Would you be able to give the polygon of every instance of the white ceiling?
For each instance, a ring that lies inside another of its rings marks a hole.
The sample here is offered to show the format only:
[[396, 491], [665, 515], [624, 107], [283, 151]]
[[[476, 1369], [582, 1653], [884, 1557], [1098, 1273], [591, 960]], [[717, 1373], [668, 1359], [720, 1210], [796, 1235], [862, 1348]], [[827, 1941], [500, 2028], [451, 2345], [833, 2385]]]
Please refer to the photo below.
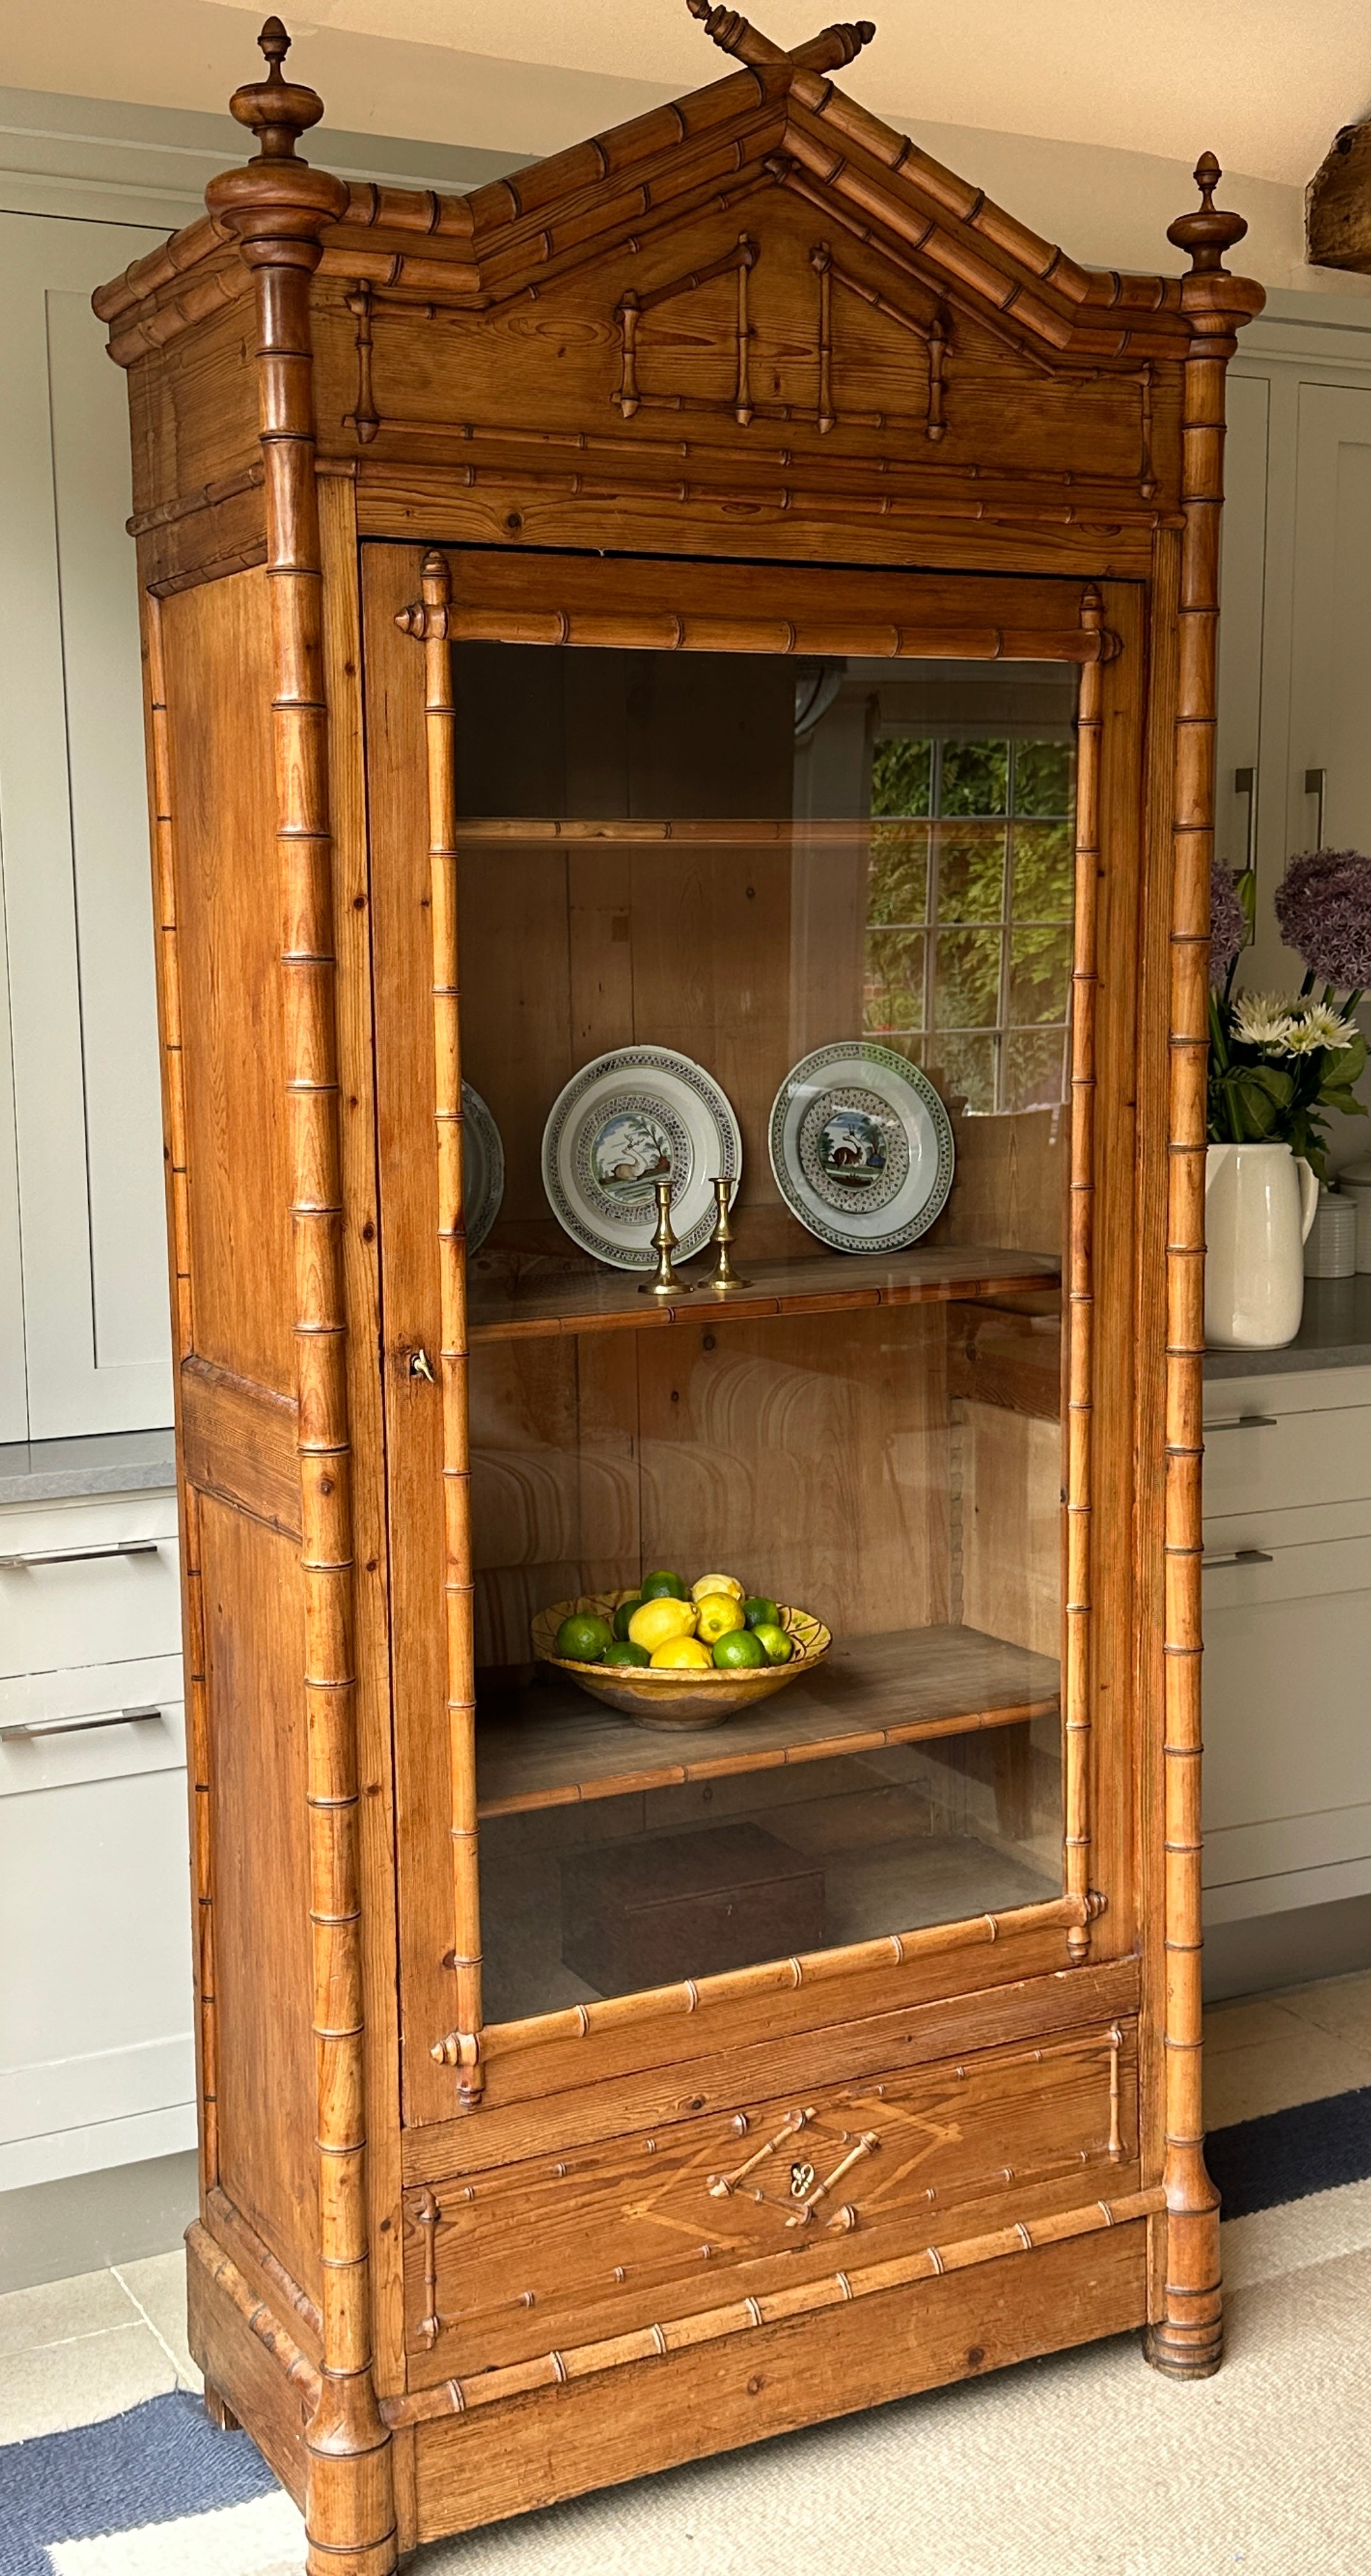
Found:
[[[851, 93], [898, 124], [933, 121], [1187, 159], [1212, 147], [1227, 169], [1301, 185], [1319, 164], [1338, 127], [1359, 117], [1371, 101], [1371, 37], [1364, 0], [1134, 0], [1084, 8], [1079, 0], [966, 0], [837, 0], [855, 16], [863, 4], [879, 10], [877, 39], [843, 78]], [[728, 68], [680, 0], [323, 0], [308, 0], [308, 14], [286, 12], [303, 78], [309, 78], [306, 38], [316, 30], [566, 70], [614, 75], [677, 91], [699, 86]], [[825, 22], [824, 0], [757, 0], [756, 21], [781, 43], [795, 43]], [[262, 16], [262, 0], [214, 0], [214, 6]]]

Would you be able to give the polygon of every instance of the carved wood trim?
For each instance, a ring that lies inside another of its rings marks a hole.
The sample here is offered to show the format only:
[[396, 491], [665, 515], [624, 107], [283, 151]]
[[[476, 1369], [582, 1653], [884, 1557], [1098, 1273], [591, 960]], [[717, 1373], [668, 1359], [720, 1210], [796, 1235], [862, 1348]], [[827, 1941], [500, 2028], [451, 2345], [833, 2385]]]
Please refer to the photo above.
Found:
[[687, 402], [685, 397], [655, 395], [642, 389], [638, 377], [639, 327], [643, 317], [655, 309], [692, 292], [719, 277], [737, 272], [736, 379], [731, 403], [716, 403], [700, 397], [692, 408], [729, 409], [740, 426], [748, 427], [754, 415], [749, 382], [750, 337], [748, 282], [758, 257], [757, 244], [743, 231], [732, 251], [689, 273], [640, 293], [630, 288], [622, 297], [614, 316], [620, 335], [621, 381], [615, 398], [625, 420], [632, 418], [644, 404], [678, 410]]
[[[819, 282], [818, 336], [819, 393], [815, 425], [824, 433], [839, 425], [832, 392], [832, 285], [836, 284], [919, 340], [927, 351], [929, 367], [928, 398], [922, 427], [931, 444], [945, 438], [945, 365], [949, 339], [946, 310], [940, 303], [928, 323], [897, 305], [836, 261], [826, 240], [815, 245], [809, 256]], [[896, 426], [894, 415], [881, 415], [882, 426]], [[864, 424], [865, 415], [849, 416]]]

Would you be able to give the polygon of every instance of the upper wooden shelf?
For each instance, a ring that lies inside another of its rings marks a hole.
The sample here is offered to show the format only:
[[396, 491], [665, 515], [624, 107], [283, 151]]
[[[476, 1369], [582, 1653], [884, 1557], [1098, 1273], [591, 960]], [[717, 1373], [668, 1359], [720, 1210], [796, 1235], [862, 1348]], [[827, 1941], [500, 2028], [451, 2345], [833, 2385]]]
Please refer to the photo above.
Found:
[[746, 1716], [711, 1727], [665, 1731], [640, 1728], [550, 1670], [545, 1680], [479, 1701], [477, 1723], [478, 1814], [482, 1819], [875, 1750], [884, 1746], [1002, 1726], [1057, 1711], [1059, 1679], [1056, 1660], [969, 1629], [947, 1625], [839, 1639], [821, 1667]]
[[[1038, 1254], [971, 1247], [914, 1248], [889, 1258], [840, 1254], [737, 1263], [749, 1286], [720, 1298], [702, 1284], [683, 1299], [657, 1299], [640, 1293], [642, 1274], [603, 1269], [550, 1275], [542, 1259], [521, 1279], [493, 1281], [472, 1270], [469, 1336], [472, 1345], [508, 1339], [666, 1326], [711, 1314], [749, 1320], [781, 1314], [819, 1313], [1029, 1292], [1058, 1281], [1060, 1262]], [[690, 1265], [682, 1275], [706, 1281], [712, 1264], [708, 1254]]]

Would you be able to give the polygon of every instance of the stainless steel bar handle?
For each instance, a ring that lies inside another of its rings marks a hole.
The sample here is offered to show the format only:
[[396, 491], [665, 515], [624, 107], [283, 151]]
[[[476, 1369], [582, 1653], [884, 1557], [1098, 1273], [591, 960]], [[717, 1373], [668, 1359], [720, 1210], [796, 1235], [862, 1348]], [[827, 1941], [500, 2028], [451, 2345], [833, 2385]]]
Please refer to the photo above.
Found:
[[1255, 1548], [1243, 1548], [1222, 1556], [1206, 1556], [1201, 1559], [1202, 1571], [1273, 1563], [1274, 1559], [1271, 1553]]
[[0, 1741], [27, 1740], [64, 1734], [91, 1731], [112, 1726], [160, 1720], [165, 1713], [160, 1706], [145, 1706], [52, 1719], [31, 1720], [0, 1727]]
[[1316, 849], [1322, 850], [1324, 845], [1325, 810], [1327, 786], [1327, 769], [1321, 768], [1306, 768], [1304, 775], [1304, 795], [1316, 798]]
[[1234, 792], [1246, 800], [1247, 813], [1243, 870], [1247, 874], [1254, 870], [1256, 858], [1257, 774], [1255, 765], [1234, 770]]
[[162, 1542], [155, 1540], [132, 1540], [100, 1544], [82, 1548], [26, 1551], [22, 1553], [0, 1555], [0, 1571], [21, 1571], [41, 1566], [143, 1556], [158, 1553]]
[[1262, 1414], [1244, 1414], [1237, 1417], [1207, 1421], [1203, 1425], [1205, 1437], [1214, 1432], [1248, 1429], [1258, 1427], [1276, 1427], [1278, 1418]]

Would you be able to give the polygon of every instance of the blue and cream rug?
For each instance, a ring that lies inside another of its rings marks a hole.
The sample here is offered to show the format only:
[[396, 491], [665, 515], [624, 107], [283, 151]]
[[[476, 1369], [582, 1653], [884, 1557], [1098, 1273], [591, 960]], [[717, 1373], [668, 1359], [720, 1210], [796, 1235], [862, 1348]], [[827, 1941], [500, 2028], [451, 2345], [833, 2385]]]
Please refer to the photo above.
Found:
[[[1371, 2087], [1240, 2123], [1210, 2136], [1210, 2166], [1225, 2195], [1224, 2266], [1229, 2292], [1228, 2361], [1214, 2381], [1178, 2387], [1142, 2367], [1133, 2336], [1082, 2348], [582, 2500], [419, 2553], [412, 2576], [793, 2576], [797, 2566], [824, 2565], [844, 2576], [1116, 2576], [1365, 2576], [1371, 2565], [1371, 2490], [1358, 2451], [1371, 2410]], [[245, 2435], [213, 2430], [198, 2399], [184, 2392], [158, 2396], [108, 2420], [0, 2448], [0, 2576], [299, 2576], [304, 2558], [301, 2519]]]

